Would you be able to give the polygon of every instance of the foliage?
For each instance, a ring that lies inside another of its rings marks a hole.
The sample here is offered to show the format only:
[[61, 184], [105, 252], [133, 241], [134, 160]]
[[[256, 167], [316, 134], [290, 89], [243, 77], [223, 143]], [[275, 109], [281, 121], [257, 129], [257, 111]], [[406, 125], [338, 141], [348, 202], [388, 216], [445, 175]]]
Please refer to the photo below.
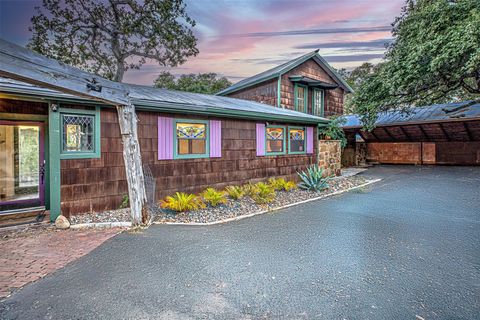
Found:
[[332, 117], [327, 125], [319, 128], [319, 134], [323, 135], [325, 137], [329, 137], [334, 140], [340, 140], [342, 148], [344, 148], [347, 144], [347, 140], [344, 132], [341, 125], [345, 124], [346, 120], [344, 117], [339, 116], [335, 116], [333, 117]]
[[220, 77], [215, 73], [209, 73], [187, 74], [182, 75], [177, 79], [170, 73], [165, 71], [161, 73], [155, 81], [154, 85], [156, 87], [174, 90], [208, 94], [214, 94], [232, 85], [232, 83], [225, 77]]
[[323, 169], [316, 165], [312, 165], [304, 171], [297, 173], [302, 181], [298, 186], [302, 189], [306, 190], [317, 191], [321, 191], [329, 187], [328, 183], [327, 183], [329, 179], [323, 177]]
[[205, 201], [205, 202], [214, 207], [220, 204], [224, 204], [227, 203], [227, 200], [225, 192], [221, 191], [217, 191], [216, 189], [210, 187], [205, 190], [201, 193], [201, 195]]
[[286, 181], [285, 179], [281, 178], [276, 179], [274, 178], [269, 178], [268, 181], [268, 183], [274, 190], [279, 191], [289, 191], [293, 189], [296, 189], [297, 187], [296, 183], [293, 181]]
[[245, 195], [245, 191], [242, 187], [238, 186], [227, 186], [225, 190], [229, 197], [235, 200], [241, 199]]
[[251, 198], [258, 204], [264, 204], [272, 202], [275, 199], [276, 193], [273, 187], [267, 184], [262, 182], [257, 182], [251, 189]]
[[122, 198], [121, 204], [120, 205], [120, 209], [123, 209], [128, 207], [129, 205], [129, 197], [128, 195], [124, 195]]
[[[366, 80], [369, 76], [373, 74], [375, 67], [374, 65], [368, 62], [366, 62], [361, 65], [357, 67], [350, 71], [348, 71], [345, 69], [341, 69], [337, 71], [342, 77], [350, 86], [355, 92]], [[350, 114], [355, 112], [354, 107], [352, 100], [354, 94], [348, 94], [344, 96], [344, 114]], [[385, 43], [386, 46], [389, 43]]]
[[42, 8], [38, 7], [36, 14], [31, 18], [33, 35], [29, 42], [28, 47], [42, 54], [116, 81], [121, 82], [126, 70], [140, 68], [147, 60], [154, 60], [162, 66], [176, 66], [185, 62], [187, 57], [198, 55], [197, 41], [191, 28], [195, 27], [195, 21], [188, 16], [183, 0], [111, 0], [107, 1], [85, 0], [43, 0]]
[[393, 31], [394, 41], [388, 48], [385, 61], [377, 66], [358, 87], [352, 102], [355, 106], [355, 111], [360, 114], [366, 129], [372, 129], [378, 116], [378, 112], [393, 109], [408, 111], [411, 106], [420, 106], [459, 100], [480, 99], [480, 0], [458, 0], [454, 1], [438, 0], [408, 0], [401, 14], [393, 23]]
[[246, 184], [245, 184], [241, 187], [244, 192], [245, 195], [252, 197], [255, 193], [255, 184], [253, 184], [250, 182]]
[[183, 212], [192, 210], [196, 210], [201, 208], [205, 208], [204, 202], [197, 196], [193, 194], [189, 194], [181, 192], [176, 192], [175, 196], [169, 196], [165, 198], [166, 199], [161, 201], [161, 207], [170, 209], [179, 212]]

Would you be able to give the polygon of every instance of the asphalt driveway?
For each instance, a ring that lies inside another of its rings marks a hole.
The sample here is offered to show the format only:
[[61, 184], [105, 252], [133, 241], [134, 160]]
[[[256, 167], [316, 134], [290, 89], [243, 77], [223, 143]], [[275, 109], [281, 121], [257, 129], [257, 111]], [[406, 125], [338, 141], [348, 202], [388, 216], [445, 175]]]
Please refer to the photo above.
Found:
[[366, 175], [385, 178], [367, 190], [362, 190], [225, 225], [205, 227], [155, 226], [140, 234], [123, 233], [61, 270], [24, 288], [0, 304], [0, 319], [7, 319], [285, 319], [480, 319], [480, 167], [385, 167], [372, 168]]

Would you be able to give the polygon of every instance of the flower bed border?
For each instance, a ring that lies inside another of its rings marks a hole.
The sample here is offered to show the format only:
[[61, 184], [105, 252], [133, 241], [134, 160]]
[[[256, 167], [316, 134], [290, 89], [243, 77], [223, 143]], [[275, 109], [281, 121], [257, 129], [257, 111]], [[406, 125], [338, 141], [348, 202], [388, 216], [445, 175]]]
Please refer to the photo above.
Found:
[[162, 225], [172, 225], [205, 226], [214, 225], [232, 222], [237, 221], [259, 215], [283, 209], [305, 203], [326, 198], [332, 196], [337, 195], [367, 186], [374, 183], [381, 181], [383, 179], [375, 179], [371, 180], [367, 180], [365, 183], [353, 187], [342, 190], [335, 191], [335, 192], [304, 200], [277, 207], [248, 214], [230, 218], [215, 221], [207, 222], [160, 222], [155, 221], [151, 224]]

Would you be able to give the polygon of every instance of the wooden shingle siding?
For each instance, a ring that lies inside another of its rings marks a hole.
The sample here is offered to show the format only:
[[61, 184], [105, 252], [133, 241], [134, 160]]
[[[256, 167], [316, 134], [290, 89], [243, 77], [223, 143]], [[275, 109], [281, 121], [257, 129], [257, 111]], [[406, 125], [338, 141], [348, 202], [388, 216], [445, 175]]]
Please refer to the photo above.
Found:
[[23, 114], [46, 115], [48, 114], [48, 104], [39, 102], [28, 102], [20, 100], [6, 99], [0, 99], [0, 113], [7, 113], [14, 114], [12, 113]]
[[[186, 115], [178, 115], [138, 111], [138, 130], [143, 162], [149, 166], [156, 180], [157, 200], [178, 191], [198, 193], [208, 186], [223, 188], [228, 185], [242, 184], [251, 181], [260, 181], [272, 176], [280, 176], [290, 179], [296, 179], [298, 171], [315, 162], [316, 146], [313, 154], [256, 157], [256, 122], [252, 121], [212, 118], [207, 120], [221, 120], [221, 157], [217, 158], [162, 160], [158, 160], [158, 117], [177, 118], [185, 119]], [[121, 138], [115, 109], [101, 108], [102, 151], [100, 159], [85, 159], [61, 160], [61, 202], [62, 213], [68, 216], [87, 212], [117, 209], [128, 191], [123, 160]], [[207, 119], [204, 117], [188, 116], [188, 119]]]
[[259, 84], [233, 93], [226, 96], [247, 100], [254, 101], [262, 103], [273, 106], [277, 106], [277, 98], [278, 78], [266, 81]]
[[[288, 77], [295, 75], [299, 75], [334, 84], [336, 83], [314, 60], [309, 60], [283, 75], [281, 81], [281, 105], [286, 108], [294, 110], [295, 109], [294, 84]], [[325, 95], [324, 116], [329, 116], [337, 114], [343, 114], [343, 90], [339, 88], [332, 90], [325, 90]], [[308, 100], [308, 105], [307, 109], [311, 114], [312, 106], [312, 91], [309, 87]]]

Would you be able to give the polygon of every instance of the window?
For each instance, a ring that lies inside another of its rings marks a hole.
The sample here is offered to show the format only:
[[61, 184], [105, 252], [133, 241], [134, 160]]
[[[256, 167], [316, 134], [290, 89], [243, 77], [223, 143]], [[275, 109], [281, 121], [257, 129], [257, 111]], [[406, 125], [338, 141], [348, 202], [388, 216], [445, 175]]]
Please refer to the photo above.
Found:
[[289, 153], [292, 154], [301, 154], [305, 153], [306, 150], [305, 145], [305, 128], [301, 127], [289, 127]]
[[60, 112], [62, 144], [61, 145], [61, 159], [84, 158], [96, 158], [100, 157], [100, 118], [99, 109], [97, 106], [96, 110], [82, 110], [61, 108]]
[[274, 155], [277, 154], [285, 154], [285, 127], [281, 126], [270, 126], [266, 128], [266, 154]]
[[308, 90], [306, 86], [295, 84], [295, 108], [297, 111], [306, 112], [307, 108], [307, 102]]
[[320, 89], [314, 89], [313, 94], [313, 113], [318, 116], [323, 116], [324, 114], [324, 91]]
[[175, 120], [175, 158], [195, 158], [208, 157], [209, 140], [208, 142], [209, 134], [208, 121], [190, 120]]

